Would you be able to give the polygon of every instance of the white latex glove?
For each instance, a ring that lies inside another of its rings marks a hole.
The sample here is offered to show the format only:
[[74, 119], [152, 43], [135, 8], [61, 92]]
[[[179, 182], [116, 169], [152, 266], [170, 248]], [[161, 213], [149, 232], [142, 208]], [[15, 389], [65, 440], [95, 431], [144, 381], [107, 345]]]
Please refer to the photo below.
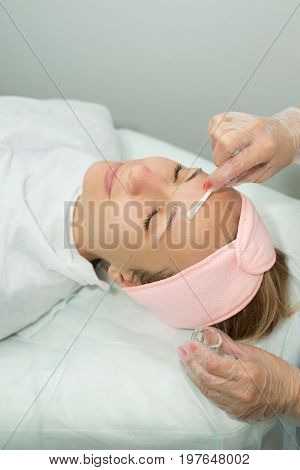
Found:
[[278, 357], [254, 346], [234, 341], [222, 331], [210, 327], [204, 329], [204, 333], [209, 332], [214, 334], [218, 331], [222, 339], [221, 352], [231, 356], [223, 356], [212, 351], [202, 344], [190, 341], [177, 349], [181, 359], [181, 364], [193, 382], [203, 394], [232, 417], [242, 421], [258, 421], [277, 415], [281, 415], [298, 425], [300, 424], [300, 370]]
[[205, 189], [212, 187], [216, 190], [224, 186], [231, 186], [243, 182], [262, 182], [268, 179], [285, 167], [292, 163], [295, 158], [300, 155], [300, 109], [296, 107], [291, 107], [271, 117], [261, 117], [243, 113], [231, 112], [219, 114], [213, 117], [209, 124], [208, 130], [213, 151], [212, 159], [218, 167], [207, 179]]

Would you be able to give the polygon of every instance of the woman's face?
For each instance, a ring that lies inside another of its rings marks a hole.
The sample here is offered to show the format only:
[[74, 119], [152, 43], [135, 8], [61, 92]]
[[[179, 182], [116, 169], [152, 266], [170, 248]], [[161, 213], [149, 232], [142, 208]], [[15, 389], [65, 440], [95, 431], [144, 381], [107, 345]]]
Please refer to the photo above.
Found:
[[[196, 168], [188, 168], [180, 165], [174, 160], [160, 156], [154, 156], [140, 159], [120, 162], [97, 162], [88, 169], [84, 178], [81, 201], [86, 221], [85, 227], [89, 234], [89, 251], [96, 257], [103, 258], [111, 265], [109, 271], [112, 278], [123, 286], [131, 285], [132, 270], [139, 269], [156, 272], [163, 270], [178, 272], [200, 261], [236, 237], [241, 205], [241, 200], [238, 192], [230, 188], [217, 191], [211, 195], [192, 220], [186, 218], [186, 213], [204, 194], [203, 184], [208, 174]], [[115, 163], [120, 163], [109, 194], [107, 193], [105, 181], [106, 171]]]

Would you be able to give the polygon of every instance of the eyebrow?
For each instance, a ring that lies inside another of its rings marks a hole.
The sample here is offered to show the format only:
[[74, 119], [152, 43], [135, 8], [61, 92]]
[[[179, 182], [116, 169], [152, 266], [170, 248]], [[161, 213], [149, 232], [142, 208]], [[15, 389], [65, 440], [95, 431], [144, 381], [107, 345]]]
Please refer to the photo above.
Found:
[[[169, 231], [171, 227], [173, 218], [175, 217], [177, 209], [176, 205], [175, 208], [173, 208], [171, 212], [165, 229], [161, 235], [160, 238], [165, 234], [165, 232]], [[194, 171], [194, 172], [190, 177], [185, 180], [185, 182], [192, 180], [194, 178], [204, 172], [203, 171], [201, 168], [199, 168]]]
[[200, 175], [202, 172], [203, 174], [203, 170], [201, 168], [197, 168], [199, 169], [196, 169], [194, 173], [186, 180], [185, 181], [185, 182], [189, 181], [195, 177], [196, 176]]

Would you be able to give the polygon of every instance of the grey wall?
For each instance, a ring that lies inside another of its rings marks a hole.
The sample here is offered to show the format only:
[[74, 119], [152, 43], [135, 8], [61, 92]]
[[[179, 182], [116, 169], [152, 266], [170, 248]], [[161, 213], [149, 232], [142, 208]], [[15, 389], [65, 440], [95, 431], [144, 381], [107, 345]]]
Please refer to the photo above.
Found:
[[[299, 103], [300, 31], [300, 8], [290, 21], [265, 59], [233, 105], [233, 100], [297, 4], [297, 0], [63, 0], [0, 0], [0, 94], [21, 95], [41, 98], [61, 96], [24, 39], [23, 34], [65, 96], [107, 104], [112, 113], [117, 127], [129, 127], [170, 142], [197, 153], [207, 140], [206, 130], [209, 119], [215, 114], [229, 109], [267, 115], [278, 111], [290, 105]], [[300, 167], [290, 167], [267, 184], [300, 198]], [[18, 31], [1, 6], [2, 1], [22, 33]], [[202, 154], [210, 159], [209, 145], [203, 148]]]

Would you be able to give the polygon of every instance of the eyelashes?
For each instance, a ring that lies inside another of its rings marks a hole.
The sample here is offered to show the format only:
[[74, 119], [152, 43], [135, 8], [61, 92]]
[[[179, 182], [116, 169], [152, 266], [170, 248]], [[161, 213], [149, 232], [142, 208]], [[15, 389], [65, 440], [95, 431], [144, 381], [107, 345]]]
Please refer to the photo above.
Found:
[[[148, 231], [151, 218], [157, 214], [159, 210], [156, 208], [154, 208], [147, 216], [143, 223], [145, 230], [147, 230]], [[177, 180], [179, 172], [183, 169], [183, 166], [181, 164], [177, 164], [174, 171], [173, 182], [175, 183]], [[171, 218], [169, 221], [169, 226], [171, 222]]]
[[158, 213], [158, 209], [154, 208], [156, 209], [154, 209], [149, 213], [144, 221], [143, 225], [144, 225], [145, 230], [149, 231], [148, 230], [151, 218], [157, 213]]
[[[200, 168], [199, 168], [194, 171], [194, 172], [190, 177], [185, 180], [185, 182], [192, 180], [194, 178], [203, 172], [204, 171]], [[174, 176], [174, 181], [173, 179], [174, 184], [176, 182], [178, 177], [178, 173], [183, 169], [183, 166], [180, 164], [178, 164], [175, 169]]]
[[[143, 223], [145, 230], [148, 231], [150, 222], [152, 218], [153, 217], [159, 212], [159, 208], [154, 208], [147, 216]], [[179, 172], [184, 168], [181, 164], [177, 164], [174, 171], [173, 182], [174, 184], [177, 181]], [[202, 169], [198, 169], [185, 181], [189, 181], [202, 172]], [[175, 214], [174, 212], [168, 222], [168, 229], [171, 224], [171, 222]]]

